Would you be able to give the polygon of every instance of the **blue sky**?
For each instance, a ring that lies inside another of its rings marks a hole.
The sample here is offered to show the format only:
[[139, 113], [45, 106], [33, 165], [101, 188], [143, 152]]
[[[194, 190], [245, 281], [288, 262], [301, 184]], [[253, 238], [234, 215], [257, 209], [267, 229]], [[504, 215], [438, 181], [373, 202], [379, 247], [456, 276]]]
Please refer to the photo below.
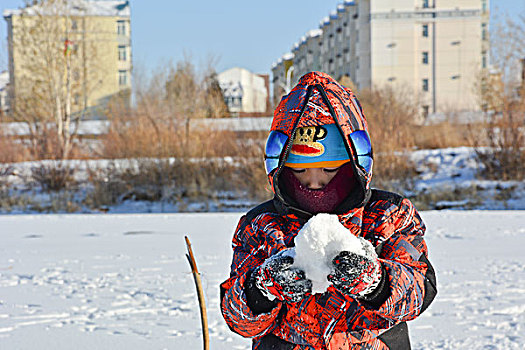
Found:
[[[134, 65], [151, 70], [160, 65], [181, 60], [185, 55], [189, 55], [197, 65], [206, 63], [208, 57], [215, 57], [215, 67], [219, 72], [237, 65], [259, 73], [270, 73], [271, 65], [283, 54], [290, 50], [295, 42], [309, 30], [318, 28], [319, 22], [343, 1], [331, 0], [268, 0], [258, 1], [236, 0], [202, 0], [198, 1], [178, 0], [131, 0], [132, 22], [132, 45]], [[491, 0], [491, 13], [508, 13], [515, 17], [520, 13], [525, 15], [525, 0]], [[0, 71], [7, 68], [6, 30], [6, 22], [2, 19], [0, 26]], [[0, 0], [0, 10], [18, 8], [24, 4], [24, 0]]]

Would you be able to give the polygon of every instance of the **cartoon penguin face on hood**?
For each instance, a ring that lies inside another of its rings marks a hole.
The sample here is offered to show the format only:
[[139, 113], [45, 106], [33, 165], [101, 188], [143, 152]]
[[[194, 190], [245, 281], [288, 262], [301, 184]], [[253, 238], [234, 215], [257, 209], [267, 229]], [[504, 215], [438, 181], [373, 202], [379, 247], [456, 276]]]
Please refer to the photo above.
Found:
[[[297, 140], [302, 140], [310, 146], [316, 147], [315, 143], [311, 142], [315, 137], [319, 137], [320, 127], [338, 130], [342, 138], [358, 181], [357, 190], [352, 194], [353, 200], [349, 201], [348, 209], [363, 206], [369, 197], [373, 163], [373, 157], [367, 122], [361, 107], [356, 97], [352, 91], [342, 86], [329, 75], [319, 72], [310, 72], [303, 76], [289, 94], [283, 97], [276, 109], [266, 145], [265, 156], [265, 165], [270, 184], [277, 198], [286, 205], [286, 200], [279, 186], [279, 176], [284, 165], [291, 155], [292, 146], [297, 144]], [[298, 132], [311, 131], [308, 135], [299, 135]]]

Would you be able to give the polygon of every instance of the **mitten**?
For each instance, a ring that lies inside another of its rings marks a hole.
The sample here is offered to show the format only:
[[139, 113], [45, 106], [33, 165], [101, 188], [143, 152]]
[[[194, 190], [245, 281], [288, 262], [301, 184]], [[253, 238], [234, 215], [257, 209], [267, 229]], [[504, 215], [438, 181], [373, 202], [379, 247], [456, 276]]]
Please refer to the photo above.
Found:
[[341, 251], [332, 261], [332, 270], [330, 274], [327, 278], [333, 284], [335, 288], [345, 294], [356, 297], [366, 299], [366, 296], [373, 293], [380, 283], [382, 275], [382, 270], [381, 265], [377, 258], [377, 255], [371, 243], [362, 238], [359, 238], [363, 249], [360, 254], [348, 251]]
[[311, 294], [312, 288], [312, 282], [305, 277], [305, 271], [291, 267], [294, 261], [293, 257], [289, 255], [288, 250], [284, 250], [270, 257], [259, 267], [251, 274], [256, 286], [267, 299], [272, 300], [277, 299], [281, 301], [293, 303], [302, 300], [307, 294]]

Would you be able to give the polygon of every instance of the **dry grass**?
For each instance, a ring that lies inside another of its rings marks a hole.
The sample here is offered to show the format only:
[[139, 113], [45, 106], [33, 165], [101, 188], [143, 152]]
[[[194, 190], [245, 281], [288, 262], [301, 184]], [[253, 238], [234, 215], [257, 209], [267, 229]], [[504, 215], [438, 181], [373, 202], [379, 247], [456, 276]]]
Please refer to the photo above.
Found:
[[473, 146], [473, 141], [472, 137], [480, 132], [483, 127], [479, 124], [472, 125], [462, 124], [455, 124], [448, 121], [432, 125], [414, 125], [413, 128], [416, 149], [435, 149], [466, 146], [469, 147]]

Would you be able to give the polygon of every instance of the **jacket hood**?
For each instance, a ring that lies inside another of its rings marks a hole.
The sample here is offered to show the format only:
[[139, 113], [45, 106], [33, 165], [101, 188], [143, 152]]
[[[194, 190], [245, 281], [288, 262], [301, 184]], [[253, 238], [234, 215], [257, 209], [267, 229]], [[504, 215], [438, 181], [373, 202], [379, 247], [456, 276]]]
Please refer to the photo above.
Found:
[[270, 131], [279, 131], [288, 136], [288, 140], [279, 158], [279, 167], [268, 175], [269, 181], [278, 204], [282, 205], [287, 211], [298, 211], [301, 216], [311, 216], [311, 214], [303, 212], [295, 207], [279, 187], [279, 176], [290, 151], [292, 141], [298, 127], [315, 126], [336, 124], [343, 137], [352, 165], [358, 181], [355, 191], [344, 201], [336, 214], [342, 214], [352, 209], [361, 207], [365, 205], [370, 195], [370, 184], [372, 177], [372, 170], [366, 171], [358, 165], [357, 156], [350, 140], [350, 134], [359, 130], [368, 131], [367, 121], [357, 98], [351, 90], [344, 87], [327, 74], [320, 72], [310, 72], [301, 77], [298, 83], [288, 94], [283, 97], [274, 112], [273, 120]]

